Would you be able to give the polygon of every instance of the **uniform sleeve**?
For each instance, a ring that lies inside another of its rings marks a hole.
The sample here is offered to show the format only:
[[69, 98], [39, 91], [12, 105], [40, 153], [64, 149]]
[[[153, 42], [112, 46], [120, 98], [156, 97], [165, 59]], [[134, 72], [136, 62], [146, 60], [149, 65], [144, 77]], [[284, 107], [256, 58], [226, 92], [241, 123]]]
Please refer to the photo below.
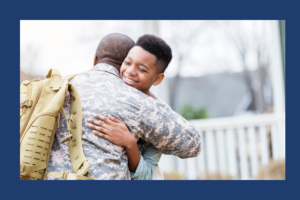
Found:
[[135, 173], [131, 172], [130, 173], [132, 180], [152, 180], [153, 174], [154, 171], [157, 166], [162, 154], [155, 146], [150, 143], [146, 148], [143, 154], [144, 155], [141, 155], [139, 163]]
[[200, 134], [193, 125], [177, 113], [172, 110], [169, 106], [163, 103], [156, 101], [145, 101], [141, 107], [138, 118], [138, 127], [137, 125], [138, 133], [142, 139], [151, 143], [161, 152], [165, 154], [177, 156], [181, 158], [188, 158], [195, 157], [199, 155], [202, 147], [202, 143]]

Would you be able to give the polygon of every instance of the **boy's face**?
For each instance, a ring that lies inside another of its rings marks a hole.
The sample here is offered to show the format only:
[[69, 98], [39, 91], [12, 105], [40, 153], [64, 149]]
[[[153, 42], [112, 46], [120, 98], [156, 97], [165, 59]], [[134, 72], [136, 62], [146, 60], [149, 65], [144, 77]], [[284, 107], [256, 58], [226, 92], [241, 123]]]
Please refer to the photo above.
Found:
[[[126, 84], [139, 90], [143, 92], [148, 92], [153, 83], [153, 85], [156, 85], [158, 77], [162, 75], [157, 75], [156, 72], [157, 68], [155, 64], [156, 60], [156, 56], [155, 56], [142, 48], [138, 46], [134, 46], [129, 52], [127, 56], [123, 62], [121, 67], [120, 74], [122, 79]], [[161, 79], [158, 84], [162, 81]]]

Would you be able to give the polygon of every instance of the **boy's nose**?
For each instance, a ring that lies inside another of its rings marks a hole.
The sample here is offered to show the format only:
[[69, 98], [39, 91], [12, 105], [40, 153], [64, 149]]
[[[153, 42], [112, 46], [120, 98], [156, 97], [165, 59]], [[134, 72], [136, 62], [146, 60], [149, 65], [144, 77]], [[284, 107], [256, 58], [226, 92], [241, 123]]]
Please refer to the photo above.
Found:
[[137, 74], [135, 67], [130, 67], [126, 70], [127, 72], [127, 73], [133, 76]]

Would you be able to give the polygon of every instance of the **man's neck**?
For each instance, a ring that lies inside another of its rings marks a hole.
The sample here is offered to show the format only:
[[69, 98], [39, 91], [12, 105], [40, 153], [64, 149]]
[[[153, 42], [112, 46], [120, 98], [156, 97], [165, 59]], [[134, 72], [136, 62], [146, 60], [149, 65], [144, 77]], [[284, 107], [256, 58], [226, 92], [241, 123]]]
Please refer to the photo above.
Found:
[[114, 67], [118, 70], [119, 73], [120, 71], [120, 67], [122, 66], [118, 63], [111, 61], [100, 61], [96, 64], [102, 63], [110, 65]]

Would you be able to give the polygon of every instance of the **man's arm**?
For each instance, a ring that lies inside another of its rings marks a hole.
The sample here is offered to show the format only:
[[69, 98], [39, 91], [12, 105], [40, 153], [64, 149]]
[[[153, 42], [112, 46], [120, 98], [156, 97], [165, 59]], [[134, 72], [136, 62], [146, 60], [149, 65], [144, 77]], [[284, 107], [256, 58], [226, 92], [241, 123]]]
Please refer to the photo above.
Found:
[[[177, 113], [172, 110], [168, 105], [159, 102], [147, 96], [147, 98], [142, 98], [138, 100], [140, 105], [139, 109], [134, 111], [134, 114], [130, 115], [131, 120], [124, 120], [130, 131], [137, 135], [144, 140], [151, 143], [160, 151], [165, 154], [174, 155], [183, 158], [197, 157], [201, 150], [201, 137], [199, 133], [192, 124], [191, 124]], [[119, 146], [124, 146], [124, 144], [117, 144], [118, 140], [110, 134], [100, 134], [100, 136]], [[99, 119], [105, 122], [102, 127], [105, 128], [105, 124], [110, 123], [105, 116], [102, 120], [99, 114]], [[125, 119], [133, 110], [126, 111]], [[115, 117], [111, 117], [113, 121], [117, 120]], [[105, 130], [98, 130], [100, 131], [105, 133]], [[114, 133], [118, 134], [121, 132], [117, 131]]]
[[144, 100], [143, 105], [139, 111], [138, 124], [133, 128], [136, 128], [141, 138], [151, 143], [164, 154], [174, 155], [182, 158], [186, 158], [195, 157], [199, 155], [202, 147], [202, 142], [201, 137], [199, 133], [194, 126], [177, 113], [172, 110], [168, 105], [155, 101]]

